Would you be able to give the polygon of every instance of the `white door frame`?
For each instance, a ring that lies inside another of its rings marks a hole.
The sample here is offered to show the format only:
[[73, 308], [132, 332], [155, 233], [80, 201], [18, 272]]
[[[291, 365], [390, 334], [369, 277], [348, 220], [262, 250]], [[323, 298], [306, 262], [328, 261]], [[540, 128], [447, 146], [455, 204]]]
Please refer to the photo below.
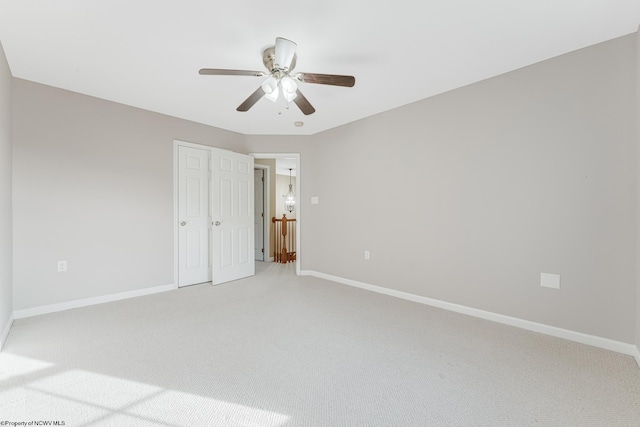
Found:
[[254, 169], [261, 169], [265, 171], [265, 180], [263, 184], [264, 192], [264, 205], [265, 215], [263, 219], [263, 228], [265, 252], [264, 262], [272, 262], [274, 258], [268, 255], [271, 254], [270, 227], [271, 218], [270, 217], [270, 165], [254, 164]]
[[302, 176], [300, 165], [301, 164], [300, 153], [248, 153], [256, 159], [266, 159], [289, 158], [296, 158], [296, 229], [296, 275], [301, 276], [301, 266], [302, 254], [300, 242], [300, 235], [301, 237], [300, 229], [302, 205], [301, 192], [301, 174]]

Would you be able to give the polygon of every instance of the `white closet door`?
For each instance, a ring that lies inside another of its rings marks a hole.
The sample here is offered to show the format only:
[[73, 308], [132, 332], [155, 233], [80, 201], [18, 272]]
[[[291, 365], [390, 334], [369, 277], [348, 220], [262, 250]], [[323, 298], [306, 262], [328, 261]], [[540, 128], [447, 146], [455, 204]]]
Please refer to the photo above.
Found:
[[254, 161], [253, 157], [219, 149], [212, 149], [212, 187], [211, 191], [212, 211], [212, 257], [213, 283], [218, 284], [250, 276], [255, 275], [254, 246]]
[[210, 184], [210, 151], [180, 146], [179, 150], [178, 179], [178, 221], [179, 259], [178, 286], [184, 286], [211, 281], [210, 248], [211, 208], [209, 201]]

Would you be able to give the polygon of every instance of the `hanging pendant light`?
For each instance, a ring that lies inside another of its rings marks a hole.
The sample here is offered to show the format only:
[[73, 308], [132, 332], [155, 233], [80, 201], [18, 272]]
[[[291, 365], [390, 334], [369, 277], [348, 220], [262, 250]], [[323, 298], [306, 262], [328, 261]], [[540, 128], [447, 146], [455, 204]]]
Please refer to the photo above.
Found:
[[285, 197], [285, 211], [286, 209], [290, 213], [294, 211], [295, 207], [295, 195], [292, 189], [291, 176], [292, 170], [290, 167], [290, 179], [289, 190]]

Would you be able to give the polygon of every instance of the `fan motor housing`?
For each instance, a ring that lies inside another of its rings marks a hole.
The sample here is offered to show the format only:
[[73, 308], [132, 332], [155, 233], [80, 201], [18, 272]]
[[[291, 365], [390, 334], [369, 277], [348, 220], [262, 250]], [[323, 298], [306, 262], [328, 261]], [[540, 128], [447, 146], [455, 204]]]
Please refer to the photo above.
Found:
[[298, 55], [294, 54], [291, 64], [288, 70], [278, 69], [280, 68], [275, 67], [275, 46], [270, 46], [265, 49], [262, 54], [263, 59], [263, 63], [267, 69], [272, 73], [280, 72], [284, 71], [287, 73], [291, 72], [295, 68], [297, 56]]

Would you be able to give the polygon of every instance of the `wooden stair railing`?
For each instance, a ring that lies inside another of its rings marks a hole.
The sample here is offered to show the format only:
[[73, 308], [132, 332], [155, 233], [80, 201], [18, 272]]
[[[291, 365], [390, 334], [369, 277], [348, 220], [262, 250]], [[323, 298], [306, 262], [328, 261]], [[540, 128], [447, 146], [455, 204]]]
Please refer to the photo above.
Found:
[[274, 225], [274, 257], [276, 262], [283, 263], [291, 262], [296, 260], [295, 229], [295, 223], [296, 219], [287, 219], [286, 214], [283, 214], [283, 218], [279, 219], [272, 217], [272, 222]]

